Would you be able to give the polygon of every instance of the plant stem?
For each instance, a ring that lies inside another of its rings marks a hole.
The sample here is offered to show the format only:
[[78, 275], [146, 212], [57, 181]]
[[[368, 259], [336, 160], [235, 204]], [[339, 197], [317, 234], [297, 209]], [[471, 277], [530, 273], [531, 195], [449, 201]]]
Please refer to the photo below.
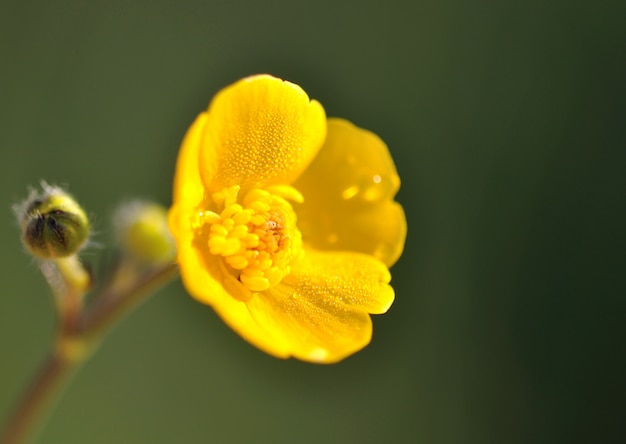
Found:
[[111, 324], [119, 320], [133, 308], [143, 301], [145, 296], [152, 290], [168, 281], [177, 275], [178, 269], [177, 264], [169, 264], [142, 275], [130, 285], [120, 290], [111, 285], [99, 295], [78, 320], [75, 330], [82, 336], [87, 336], [90, 340], [104, 336], [104, 332], [111, 328]]
[[16, 444], [26, 442], [29, 436], [34, 436], [37, 422], [43, 422], [45, 412], [50, 410], [51, 405], [58, 396], [67, 382], [77, 362], [67, 359], [59, 354], [54, 350], [43, 363], [39, 371], [35, 376], [30, 386], [23, 396], [6, 425], [4, 432], [0, 437], [0, 442], [4, 444]]
[[136, 276], [136, 280], [120, 289], [110, 284], [94, 297], [94, 302], [88, 309], [70, 317], [59, 325], [58, 335], [50, 355], [44, 362], [14, 410], [0, 436], [0, 444], [23, 444], [34, 438], [36, 429], [41, 427], [47, 413], [62, 393], [70, 378], [91, 355], [98, 345], [117, 322], [148, 295], [149, 291], [166, 282], [177, 274], [178, 269], [175, 264], [169, 264]]

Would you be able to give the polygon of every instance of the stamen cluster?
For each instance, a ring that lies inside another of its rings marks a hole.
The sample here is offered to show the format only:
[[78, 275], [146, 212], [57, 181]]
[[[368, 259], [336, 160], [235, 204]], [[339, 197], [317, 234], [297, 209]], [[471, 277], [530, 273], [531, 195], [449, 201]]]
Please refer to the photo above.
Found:
[[263, 189], [254, 189], [248, 192], [239, 204], [237, 201], [238, 187], [234, 187], [215, 194], [213, 199], [217, 202], [223, 202], [223, 209], [220, 213], [208, 212], [204, 214], [211, 226], [209, 233], [208, 245], [210, 254], [223, 256], [225, 262], [234, 272], [245, 287], [254, 292], [264, 291], [277, 285], [291, 270], [290, 264], [295, 256], [300, 253], [302, 243], [300, 233], [296, 226], [296, 217], [291, 205], [282, 197]]

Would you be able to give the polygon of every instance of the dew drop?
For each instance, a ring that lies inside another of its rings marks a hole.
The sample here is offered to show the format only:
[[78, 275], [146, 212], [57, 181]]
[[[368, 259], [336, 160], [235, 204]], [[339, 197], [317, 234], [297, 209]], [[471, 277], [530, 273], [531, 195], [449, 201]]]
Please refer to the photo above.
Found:
[[341, 195], [344, 200], [348, 200], [353, 198], [354, 197], [358, 194], [360, 190], [359, 187], [355, 185], [356, 186], [351, 186], [342, 191]]
[[320, 348], [315, 348], [309, 353], [308, 358], [313, 361], [316, 362], [323, 362], [328, 355], [328, 351], [324, 349]]
[[378, 245], [374, 251], [373, 255], [380, 260], [382, 260], [385, 258], [389, 257], [391, 254], [391, 248], [385, 243], [380, 243], [382, 244]]
[[191, 223], [193, 229], [197, 229], [201, 227], [204, 223], [204, 212], [202, 211], [198, 211], [194, 216]]

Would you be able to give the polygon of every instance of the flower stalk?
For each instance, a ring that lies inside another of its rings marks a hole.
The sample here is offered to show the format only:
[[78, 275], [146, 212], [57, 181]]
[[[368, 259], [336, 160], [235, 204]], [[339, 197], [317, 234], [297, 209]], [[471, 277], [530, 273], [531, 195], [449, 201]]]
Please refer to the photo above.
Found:
[[[158, 248], [158, 255], [150, 255], [121, 243], [119, 256], [112, 266], [109, 279], [97, 290], [90, 303], [86, 305], [86, 294], [95, 287], [94, 276], [76, 255], [87, 238], [88, 221], [83, 210], [62, 189], [43, 184], [43, 195], [32, 192], [28, 200], [15, 208], [22, 227], [22, 236], [25, 248], [39, 260], [39, 267], [51, 290], [57, 314], [57, 326], [49, 353], [0, 432], [0, 444], [24, 444], [34, 440], [48, 413], [60, 397], [71, 378], [89, 358], [118, 321], [162, 285], [177, 275], [178, 268], [174, 261], [175, 249]], [[161, 211], [163, 220], [159, 222], [152, 203], [149, 216], [153, 223], [137, 228], [137, 221], [145, 220], [146, 214], [142, 207], [128, 215], [124, 224], [117, 224], [119, 235], [131, 229], [130, 239], [139, 238], [142, 246], [152, 243], [169, 245], [171, 238], [167, 229], [159, 230], [153, 226], [164, 226], [165, 211]]]
[[155, 289], [164, 284], [177, 275], [177, 267], [173, 262], [137, 275], [122, 288], [113, 289], [114, 285], [110, 284], [95, 295], [93, 303], [81, 311], [76, 301], [85, 294], [70, 294], [76, 288], [68, 286], [66, 292], [57, 299], [72, 300], [71, 304], [62, 305], [61, 317], [50, 352], [31, 382], [9, 419], [0, 437], [0, 444], [24, 444], [35, 438], [37, 431], [45, 420], [46, 416], [60, 396], [73, 375], [89, 358], [101, 342], [120, 319], [148, 297]]

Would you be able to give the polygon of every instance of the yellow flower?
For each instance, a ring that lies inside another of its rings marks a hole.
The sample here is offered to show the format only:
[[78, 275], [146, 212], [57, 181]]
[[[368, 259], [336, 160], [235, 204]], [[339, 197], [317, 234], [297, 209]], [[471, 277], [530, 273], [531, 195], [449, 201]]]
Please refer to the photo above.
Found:
[[268, 353], [283, 358], [292, 356], [302, 360], [323, 363], [336, 362], [359, 350], [369, 343], [372, 333], [371, 314], [381, 314], [388, 310], [394, 299], [388, 268], [399, 258], [404, 245], [406, 225], [403, 209], [393, 198], [399, 187], [399, 179], [386, 146], [377, 136], [340, 119], [327, 119], [321, 104], [311, 100], [299, 86], [267, 75], [260, 75], [243, 79], [219, 92], [210, 105], [193, 123], [183, 141], [177, 162], [169, 224], [178, 246], [178, 260], [184, 285], [197, 300], [212, 306], [225, 322], [249, 342]]

